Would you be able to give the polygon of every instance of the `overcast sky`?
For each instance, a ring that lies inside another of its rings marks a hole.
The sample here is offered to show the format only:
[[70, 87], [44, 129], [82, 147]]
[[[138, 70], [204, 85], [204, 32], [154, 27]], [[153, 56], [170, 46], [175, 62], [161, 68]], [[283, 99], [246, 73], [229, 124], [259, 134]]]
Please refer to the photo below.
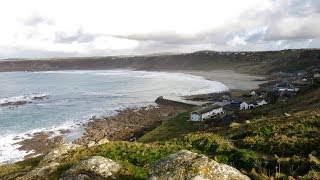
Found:
[[165, 52], [189, 52], [199, 50], [236, 51], [275, 50], [293, 48], [320, 48], [320, 0], [204, 0], [85, 0], [0, 0], [0, 58], [26, 57], [33, 58], [45, 57], [90, 56], [145, 54]]

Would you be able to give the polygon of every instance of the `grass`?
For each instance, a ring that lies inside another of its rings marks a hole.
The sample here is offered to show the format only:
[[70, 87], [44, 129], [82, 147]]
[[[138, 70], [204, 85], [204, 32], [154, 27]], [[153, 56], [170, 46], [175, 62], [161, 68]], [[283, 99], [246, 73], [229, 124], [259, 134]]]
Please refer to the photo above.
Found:
[[[99, 146], [89, 148], [81, 147], [71, 152], [65, 157], [59, 160], [60, 165], [57, 170], [48, 174], [48, 179], [58, 179], [68, 169], [82, 160], [95, 155], [99, 155], [113, 160], [121, 164], [122, 168], [117, 177], [124, 179], [144, 179], [147, 177], [148, 167], [156, 160], [183, 149], [206, 155], [210, 158], [222, 163], [228, 164], [235, 167], [254, 179], [264, 179], [268, 178], [281, 179], [287, 179], [290, 177], [305, 179], [320, 179], [320, 109], [317, 107], [320, 101], [319, 92], [319, 88], [314, 88], [292, 99], [286, 103], [286, 107], [278, 108], [284, 105], [279, 104], [269, 105], [252, 111], [244, 112], [251, 115], [246, 117], [252, 122], [248, 124], [243, 124], [238, 128], [221, 127], [203, 128], [203, 124], [187, 121], [188, 117], [188, 113], [182, 113], [175, 117], [162, 123], [159, 127], [141, 137], [137, 142], [122, 142], [120, 141], [112, 142]], [[44, 164], [41, 157], [29, 159], [18, 163], [0, 166], [0, 179], [14, 178], [26, 173], [39, 165]], [[284, 116], [283, 113], [287, 111], [291, 109], [290, 116]], [[301, 102], [302, 106], [297, 103]]]
[[3, 178], [10, 179], [14, 179], [22, 174], [23, 174], [29, 171], [37, 166], [41, 160], [42, 157], [40, 156], [38, 157], [25, 159], [24, 161], [18, 162], [14, 164], [0, 165], [0, 179], [5, 179]]
[[187, 113], [182, 113], [177, 116], [176, 117], [164, 122], [157, 128], [141, 137], [139, 140], [141, 142], [148, 143], [152, 142], [161, 141], [171, 140], [175, 138], [181, 137], [188, 133], [195, 132], [199, 131], [201, 128], [201, 123], [194, 122], [188, 121], [189, 117], [189, 113], [185, 112]]

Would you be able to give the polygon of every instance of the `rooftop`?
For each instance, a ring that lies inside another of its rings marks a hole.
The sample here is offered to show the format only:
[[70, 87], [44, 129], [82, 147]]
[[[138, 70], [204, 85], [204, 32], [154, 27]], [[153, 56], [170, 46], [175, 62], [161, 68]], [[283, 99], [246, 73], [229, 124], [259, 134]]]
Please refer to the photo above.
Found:
[[208, 106], [194, 111], [191, 113], [196, 113], [203, 114], [207, 112], [211, 111], [215, 109], [221, 108], [221, 106], [216, 104], [215, 104]]

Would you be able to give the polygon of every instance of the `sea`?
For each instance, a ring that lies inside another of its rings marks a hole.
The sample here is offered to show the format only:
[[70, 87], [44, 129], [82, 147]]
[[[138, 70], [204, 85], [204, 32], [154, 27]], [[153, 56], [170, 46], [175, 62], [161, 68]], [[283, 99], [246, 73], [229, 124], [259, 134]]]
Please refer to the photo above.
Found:
[[20, 145], [14, 144], [25, 139], [30, 138], [33, 133], [45, 131], [52, 131], [57, 135], [61, 132], [58, 130], [70, 129], [71, 131], [65, 138], [70, 141], [77, 137], [81, 136], [84, 130], [82, 124], [86, 123], [93, 116], [101, 117], [114, 115], [120, 110], [128, 108], [136, 108], [151, 105], [155, 105], [154, 101], [157, 97], [162, 96], [169, 99], [177, 100], [181, 100], [183, 96], [188, 95], [201, 94], [228, 90], [227, 86], [220, 82], [207, 80], [203, 77], [180, 73], [155, 72], [147, 71], [115, 70], [75, 70], [71, 71], [54, 71], [32, 72], [0, 72], [0, 164], [16, 162], [25, 158], [23, 157], [33, 152], [20, 151], [17, 149]]

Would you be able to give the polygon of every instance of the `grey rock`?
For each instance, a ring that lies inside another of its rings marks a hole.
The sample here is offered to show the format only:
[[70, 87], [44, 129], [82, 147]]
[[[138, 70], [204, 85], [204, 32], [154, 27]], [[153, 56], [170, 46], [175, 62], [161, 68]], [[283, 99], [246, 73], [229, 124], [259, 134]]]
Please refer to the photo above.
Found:
[[49, 173], [56, 171], [58, 167], [60, 164], [56, 162], [52, 162], [48, 164], [47, 165], [36, 168], [29, 172], [25, 175], [21, 177], [15, 178], [18, 180], [22, 180], [45, 179]]
[[150, 166], [149, 171], [148, 179], [153, 180], [199, 180], [236, 180], [248, 180], [251, 179], [236, 169], [230, 166], [225, 164], [221, 164], [215, 161], [210, 159], [203, 155], [199, 155], [190, 151], [182, 150], [178, 152], [167, 157], [161, 159], [155, 162]]
[[72, 150], [73, 150], [81, 146], [82, 145], [79, 145], [70, 143], [68, 144], [64, 144], [54, 149], [47, 154], [45, 156], [43, 159], [44, 162], [51, 162], [56, 160], [60, 158], [64, 155], [71, 151]]
[[118, 163], [115, 162], [110, 159], [99, 156], [94, 156], [86, 160], [82, 161], [77, 165], [73, 167], [66, 172], [61, 179], [62, 180], [69, 180], [88, 179], [101, 179], [112, 178], [117, 174], [121, 167]]
[[93, 141], [90, 141], [87, 146], [88, 147], [90, 148], [91, 147], [95, 146], [97, 144]]
[[99, 145], [105, 144], [111, 142], [109, 140], [105, 138], [106, 139], [102, 139], [96, 144]]

